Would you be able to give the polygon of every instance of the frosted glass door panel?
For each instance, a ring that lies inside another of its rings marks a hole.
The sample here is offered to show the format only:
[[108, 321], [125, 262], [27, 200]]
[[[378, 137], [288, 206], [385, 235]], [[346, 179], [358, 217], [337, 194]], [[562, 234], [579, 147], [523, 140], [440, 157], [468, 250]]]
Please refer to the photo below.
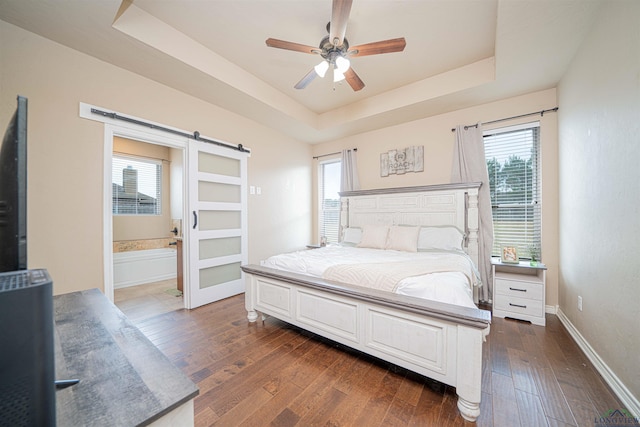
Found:
[[233, 263], [218, 266], [200, 269], [200, 289], [203, 289], [241, 279], [241, 263]]
[[247, 250], [247, 180], [247, 153], [198, 141], [191, 141], [189, 147], [189, 174], [190, 223], [189, 231], [190, 291], [186, 298], [186, 308], [193, 308], [244, 292], [245, 282], [240, 266], [248, 263]]
[[199, 201], [217, 202], [236, 203], [241, 203], [241, 186], [237, 185], [214, 182], [199, 181], [198, 186], [198, 195]]
[[217, 238], [200, 240], [199, 245], [199, 256], [200, 260], [241, 254], [241, 238], [239, 237]]
[[229, 176], [236, 177], [240, 177], [241, 171], [241, 164], [240, 160], [208, 153], [200, 151], [198, 155], [198, 171], [203, 172]]
[[241, 226], [241, 211], [199, 211], [199, 222], [198, 226], [201, 231], [221, 230], [230, 229], [239, 229]]

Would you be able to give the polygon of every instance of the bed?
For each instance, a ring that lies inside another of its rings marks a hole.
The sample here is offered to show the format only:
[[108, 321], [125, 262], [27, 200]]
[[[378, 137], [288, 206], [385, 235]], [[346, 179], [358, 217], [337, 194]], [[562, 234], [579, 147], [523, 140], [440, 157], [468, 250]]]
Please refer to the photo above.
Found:
[[[477, 199], [480, 183], [468, 183], [347, 192], [341, 194], [340, 224], [342, 240], [340, 244], [271, 257], [258, 265], [242, 266], [247, 281], [245, 302], [249, 321], [254, 323], [260, 316], [272, 316], [317, 334], [454, 387], [458, 396], [458, 408], [463, 418], [474, 422], [480, 414], [482, 364], [482, 346], [490, 327], [490, 312], [476, 308], [478, 289], [481, 285], [475, 269], [478, 259], [478, 218]], [[448, 243], [451, 230], [459, 230], [459, 247], [431, 247], [424, 236], [439, 236]], [[380, 235], [386, 229], [383, 245]]]

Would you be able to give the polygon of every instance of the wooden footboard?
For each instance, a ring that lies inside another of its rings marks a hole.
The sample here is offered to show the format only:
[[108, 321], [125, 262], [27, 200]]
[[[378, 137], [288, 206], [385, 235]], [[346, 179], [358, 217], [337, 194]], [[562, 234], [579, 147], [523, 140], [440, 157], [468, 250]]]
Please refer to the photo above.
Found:
[[363, 352], [455, 387], [458, 397], [458, 408], [465, 419], [475, 421], [480, 412], [482, 365], [482, 345], [489, 330], [491, 317], [488, 311], [458, 306], [358, 287], [254, 265], [242, 266], [247, 278], [246, 295], [246, 306], [249, 322], [257, 321], [258, 313], [272, 316]]

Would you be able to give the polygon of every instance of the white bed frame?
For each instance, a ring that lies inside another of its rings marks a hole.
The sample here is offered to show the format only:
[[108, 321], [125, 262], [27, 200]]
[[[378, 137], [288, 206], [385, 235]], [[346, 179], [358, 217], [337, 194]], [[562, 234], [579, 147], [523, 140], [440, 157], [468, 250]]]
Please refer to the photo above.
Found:
[[[480, 413], [482, 366], [482, 346], [490, 327], [490, 312], [483, 310], [458, 306], [358, 287], [255, 265], [242, 266], [247, 280], [245, 302], [250, 322], [256, 322], [259, 313], [272, 316], [317, 334], [454, 387], [458, 396], [458, 407], [464, 419], [475, 422]], [[480, 183], [471, 183], [375, 190], [367, 190], [342, 193], [341, 227], [360, 227], [367, 224], [412, 225], [430, 226], [453, 225], [464, 231], [466, 252], [478, 264], [478, 216], [477, 199]]]

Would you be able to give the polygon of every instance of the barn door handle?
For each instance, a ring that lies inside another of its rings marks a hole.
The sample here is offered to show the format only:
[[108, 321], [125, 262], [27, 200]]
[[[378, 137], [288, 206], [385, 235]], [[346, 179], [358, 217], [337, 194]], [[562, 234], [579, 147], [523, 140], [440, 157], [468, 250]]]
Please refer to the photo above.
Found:
[[196, 229], [198, 221], [198, 219], [196, 211], [193, 211], [194, 220], [193, 229]]

